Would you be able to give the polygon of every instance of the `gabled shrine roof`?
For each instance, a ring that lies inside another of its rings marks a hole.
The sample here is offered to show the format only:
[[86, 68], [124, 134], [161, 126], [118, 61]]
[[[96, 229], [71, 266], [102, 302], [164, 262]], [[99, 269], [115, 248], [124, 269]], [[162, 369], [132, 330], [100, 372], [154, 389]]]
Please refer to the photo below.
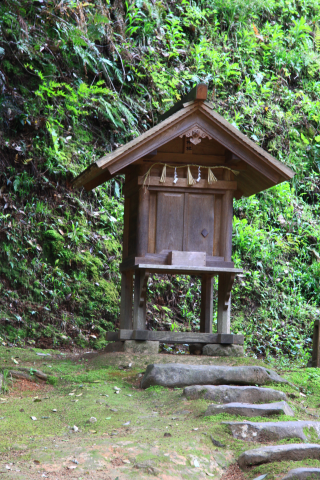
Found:
[[182, 103], [178, 110], [174, 107], [164, 115], [165, 119], [141, 135], [98, 160], [92, 164], [73, 181], [74, 188], [84, 186], [88, 191], [119, 174], [128, 166], [161, 147], [163, 145], [189, 131], [192, 127], [196, 126], [226, 148], [233, 156], [233, 163], [239, 161], [245, 162], [246, 168], [240, 171], [237, 179], [240, 195], [249, 196], [288, 180], [294, 176], [294, 172], [263, 149], [214, 111], [214, 106], [210, 103], [201, 99]]

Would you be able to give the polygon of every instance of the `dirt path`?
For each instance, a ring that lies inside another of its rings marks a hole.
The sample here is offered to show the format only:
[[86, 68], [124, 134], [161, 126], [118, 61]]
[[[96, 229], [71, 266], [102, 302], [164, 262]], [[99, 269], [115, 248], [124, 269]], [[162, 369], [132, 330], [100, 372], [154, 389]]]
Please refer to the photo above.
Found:
[[[150, 358], [118, 354], [64, 356], [53, 354], [49, 357], [40, 357], [32, 350], [0, 350], [1, 367], [12, 368], [13, 358], [21, 365], [40, 369], [56, 378], [50, 380], [54, 385], [38, 385], [17, 381], [9, 388], [9, 392], [1, 396], [0, 405], [0, 478], [25, 479], [90, 479], [117, 480], [158, 478], [163, 480], [186, 479], [244, 480], [254, 478], [256, 471], [242, 473], [235, 464], [237, 458], [245, 449], [254, 448], [253, 444], [233, 439], [221, 421], [234, 418], [224, 414], [216, 417], [204, 417], [203, 413], [210, 402], [203, 400], [188, 401], [182, 394], [182, 389], [168, 389], [153, 387], [144, 391], [139, 388], [141, 376], [147, 364], [155, 362], [167, 362], [217, 364], [227, 364], [221, 359], [160, 355]], [[228, 364], [258, 364], [248, 359], [234, 359]], [[218, 449], [212, 444], [211, 435], [226, 446]], [[284, 469], [274, 472], [274, 478], [281, 478], [281, 474], [288, 468], [285, 464]]]

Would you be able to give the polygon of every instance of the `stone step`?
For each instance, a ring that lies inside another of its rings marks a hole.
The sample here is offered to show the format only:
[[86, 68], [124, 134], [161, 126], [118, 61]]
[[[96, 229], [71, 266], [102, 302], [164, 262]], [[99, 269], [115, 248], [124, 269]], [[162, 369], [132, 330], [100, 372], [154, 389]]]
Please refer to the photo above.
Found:
[[141, 388], [147, 388], [151, 386], [158, 385], [171, 388], [176, 387], [183, 387], [193, 385], [266, 385], [274, 383], [289, 383], [273, 371], [260, 366], [238, 366], [234, 367], [222, 366], [194, 365], [176, 364], [150, 364], [147, 368], [141, 383]]
[[217, 386], [209, 385], [197, 385], [193, 386], [185, 387], [183, 394], [189, 399], [199, 399], [201, 398], [214, 401], [216, 403], [222, 403], [222, 404], [234, 402], [247, 403], [265, 403], [279, 401], [286, 401], [287, 399], [286, 394], [280, 391], [268, 388], [249, 386], [239, 386], [221, 385]]
[[316, 444], [292, 444], [288, 445], [268, 446], [250, 450], [245, 452], [239, 457], [238, 462], [241, 469], [246, 470], [253, 466], [255, 466], [267, 463], [283, 461], [302, 461], [308, 459], [320, 459], [320, 445]]
[[231, 415], [237, 415], [249, 417], [266, 416], [283, 414], [294, 417], [294, 413], [290, 406], [286, 402], [282, 401], [283, 402], [277, 402], [266, 404], [249, 404], [236, 402], [225, 404], [220, 405], [214, 404], [209, 405], [204, 415], [207, 416], [213, 415], [217, 415], [221, 413], [227, 413]]
[[320, 468], [307, 468], [301, 467], [303, 468], [299, 468], [291, 470], [281, 479], [284, 480], [313, 480], [320, 479]]
[[229, 426], [233, 437], [241, 440], [261, 442], [282, 440], [288, 438], [299, 438], [304, 441], [310, 440], [315, 431], [319, 439], [320, 437], [320, 422], [310, 421], [289, 421], [285, 422], [282, 421], [278, 422], [222, 422]]

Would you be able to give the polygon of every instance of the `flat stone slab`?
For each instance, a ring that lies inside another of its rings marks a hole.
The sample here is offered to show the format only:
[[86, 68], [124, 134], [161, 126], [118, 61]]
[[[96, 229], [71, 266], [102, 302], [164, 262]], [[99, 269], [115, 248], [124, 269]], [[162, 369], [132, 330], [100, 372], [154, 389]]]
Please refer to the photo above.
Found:
[[266, 404], [255, 404], [243, 403], [235, 402], [221, 405], [213, 404], [209, 405], [204, 415], [207, 416], [213, 415], [217, 415], [221, 413], [227, 413], [231, 415], [237, 415], [249, 417], [262, 416], [267, 416], [279, 414], [283, 414], [294, 417], [294, 412], [286, 402], [282, 401], [283, 402], [277, 402]]
[[219, 356], [236, 357], [240, 357], [244, 356], [244, 350], [242, 345], [230, 344], [231, 345], [215, 344], [208, 344], [204, 346], [202, 350], [202, 354], [208, 356]]
[[223, 404], [234, 402], [249, 403], [265, 403], [279, 401], [286, 401], [287, 399], [286, 394], [280, 391], [268, 388], [248, 386], [241, 386], [219, 385], [220, 386], [208, 385], [200, 386], [200, 385], [185, 387], [183, 394], [189, 399], [199, 399], [201, 398], [211, 400], [216, 403]]
[[249, 441], [263, 442], [268, 441], [275, 441], [290, 438], [299, 438], [304, 441], [308, 441], [315, 431], [319, 439], [320, 437], [320, 422], [308, 421], [291, 421], [283, 422], [279, 422], [222, 422], [227, 425], [228, 425], [234, 438]]
[[299, 468], [291, 470], [281, 479], [284, 480], [313, 480], [320, 479], [320, 468], [307, 468], [301, 467], [303, 468]]
[[159, 341], [153, 341], [145, 340], [147, 341], [133, 340], [126, 340], [124, 343], [124, 352], [130, 353], [141, 354], [150, 354], [150, 355], [159, 353]]
[[245, 470], [252, 466], [256, 466], [262, 464], [281, 461], [302, 461], [308, 459], [320, 459], [320, 445], [316, 444], [291, 444], [289, 445], [283, 445], [262, 447], [257, 449], [249, 450], [245, 452], [239, 457], [238, 462], [241, 469]]
[[258, 366], [238, 366], [234, 367], [222, 366], [193, 365], [177, 364], [150, 364], [147, 368], [141, 383], [142, 388], [147, 388], [151, 386], [158, 385], [171, 388], [176, 387], [183, 387], [193, 385], [264, 385], [275, 383], [289, 383], [274, 371]]

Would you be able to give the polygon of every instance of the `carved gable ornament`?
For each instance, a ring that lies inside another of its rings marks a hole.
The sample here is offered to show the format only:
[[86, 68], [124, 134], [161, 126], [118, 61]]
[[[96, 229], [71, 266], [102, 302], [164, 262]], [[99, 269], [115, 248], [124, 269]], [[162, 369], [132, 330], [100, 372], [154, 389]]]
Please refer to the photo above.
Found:
[[196, 145], [200, 143], [202, 138], [206, 138], [207, 137], [211, 141], [212, 137], [203, 131], [198, 125], [194, 125], [192, 128], [182, 135], [180, 135], [180, 139], [184, 136], [185, 136], [191, 140], [189, 141], [195, 145]]

